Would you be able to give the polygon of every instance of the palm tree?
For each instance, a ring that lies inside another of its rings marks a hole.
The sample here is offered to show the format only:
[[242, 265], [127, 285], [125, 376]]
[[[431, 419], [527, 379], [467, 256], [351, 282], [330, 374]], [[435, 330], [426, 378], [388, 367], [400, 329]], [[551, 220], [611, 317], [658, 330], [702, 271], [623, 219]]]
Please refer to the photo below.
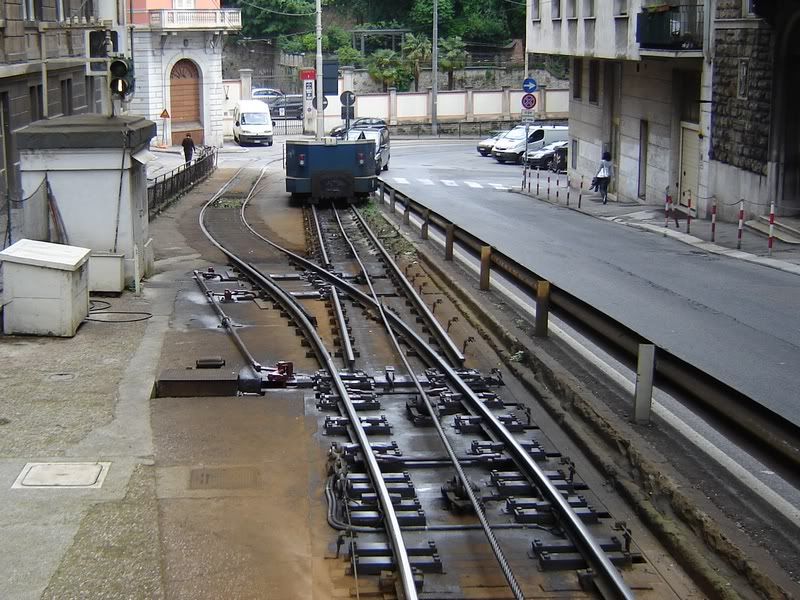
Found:
[[400, 57], [396, 52], [390, 49], [379, 49], [373, 53], [370, 57], [368, 65], [368, 73], [373, 80], [382, 84], [384, 93], [390, 85], [395, 85], [398, 79], [400, 64]]
[[454, 71], [463, 68], [466, 64], [468, 53], [465, 48], [464, 41], [458, 36], [448, 38], [444, 38], [439, 43], [439, 57], [438, 62], [439, 68], [447, 73], [448, 77], [448, 89], [453, 91], [454, 83]]
[[419, 82], [422, 64], [428, 64], [431, 59], [432, 53], [432, 45], [430, 40], [421, 34], [416, 36], [409, 33], [405, 37], [402, 47], [402, 51], [405, 59], [413, 75], [415, 86], [415, 91], [419, 92]]

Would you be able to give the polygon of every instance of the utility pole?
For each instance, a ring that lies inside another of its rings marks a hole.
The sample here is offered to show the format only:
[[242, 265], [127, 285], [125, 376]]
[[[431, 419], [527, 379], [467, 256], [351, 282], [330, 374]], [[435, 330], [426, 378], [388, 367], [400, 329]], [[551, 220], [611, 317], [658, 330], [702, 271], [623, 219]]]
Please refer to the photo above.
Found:
[[316, 140], [320, 141], [324, 134], [324, 105], [323, 82], [323, 67], [322, 44], [322, 5], [321, 0], [316, 0], [316, 101], [317, 117]]
[[438, 83], [438, 0], [433, 0], [433, 22], [432, 45], [432, 85], [431, 132], [433, 136], [437, 136], [437, 105]]

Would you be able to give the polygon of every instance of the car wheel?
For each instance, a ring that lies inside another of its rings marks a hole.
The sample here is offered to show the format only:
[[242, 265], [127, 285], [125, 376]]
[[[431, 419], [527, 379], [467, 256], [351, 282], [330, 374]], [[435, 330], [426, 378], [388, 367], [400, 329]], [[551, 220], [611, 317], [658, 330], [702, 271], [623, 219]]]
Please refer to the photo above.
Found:
[[502, 159], [499, 159], [498, 157], [497, 161], [501, 164], [505, 164], [506, 161]]
[[273, 144], [273, 141], [269, 141], [268, 140], [267, 144], [270, 148]]
[[383, 164], [383, 171], [388, 171], [389, 167], [388, 161], [384, 166]]

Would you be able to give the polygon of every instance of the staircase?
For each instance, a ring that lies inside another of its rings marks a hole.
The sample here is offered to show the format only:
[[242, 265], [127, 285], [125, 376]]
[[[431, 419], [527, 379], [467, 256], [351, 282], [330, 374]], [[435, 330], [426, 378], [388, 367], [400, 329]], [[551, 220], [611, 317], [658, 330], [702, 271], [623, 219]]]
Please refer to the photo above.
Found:
[[[774, 225], [774, 237], [780, 241], [790, 244], [796, 244], [800, 245], [800, 217], [776, 217]], [[752, 230], [767, 235], [769, 234], [769, 216], [759, 216], [757, 219], [746, 221], [745, 225]]]

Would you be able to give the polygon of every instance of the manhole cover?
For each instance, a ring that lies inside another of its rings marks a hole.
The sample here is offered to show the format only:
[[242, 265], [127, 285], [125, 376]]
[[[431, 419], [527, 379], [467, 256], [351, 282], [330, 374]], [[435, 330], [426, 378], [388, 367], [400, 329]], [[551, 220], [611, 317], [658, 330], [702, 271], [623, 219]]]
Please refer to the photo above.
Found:
[[256, 488], [260, 486], [259, 470], [254, 467], [222, 467], [220, 468], [204, 468], [192, 469], [190, 473], [190, 478], [189, 489], [239, 489]]
[[13, 489], [50, 488], [101, 488], [111, 463], [107, 462], [88, 462], [84, 463], [27, 463], [12, 486]]

